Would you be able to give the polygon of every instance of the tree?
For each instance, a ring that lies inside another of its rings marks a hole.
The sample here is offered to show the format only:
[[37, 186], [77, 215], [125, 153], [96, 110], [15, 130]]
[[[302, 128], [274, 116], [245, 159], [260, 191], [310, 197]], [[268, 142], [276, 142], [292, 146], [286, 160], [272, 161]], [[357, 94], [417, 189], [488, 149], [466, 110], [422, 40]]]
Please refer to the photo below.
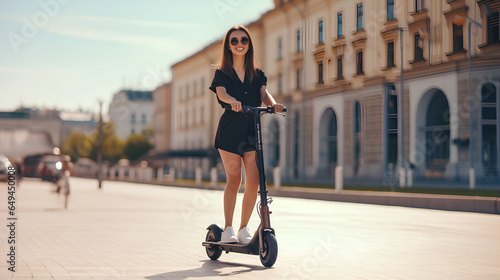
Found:
[[148, 151], [152, 148], [152, 145], [148, 142], [147, 137], [141, 134], [133, 134], [126, 139], [124, 149], [123, 151], [125, 156], [130, 160], [136, 160], [138, 159]]
[[[107, 160], [113, 163], [118, 162], [123, 156], [123, 151], [124, 143], [116, 136], [114, 124], [111, 122], [103, 123], [103, 130], [102, 159]], [[91, 138], [93, 144], [93, 148], [91, 156], [92, 160], [97, 160], [97, 154], [99, 134], [99, 127], [97, 126]]]
[[63, 153], [71, 156], [73, 162], [80, 158], [87, 158], [91, 156], [93, 148], [93, 144], [91, 140], [88, 136], [83, 133], [71, 133], [68, 137], [63, 146]]

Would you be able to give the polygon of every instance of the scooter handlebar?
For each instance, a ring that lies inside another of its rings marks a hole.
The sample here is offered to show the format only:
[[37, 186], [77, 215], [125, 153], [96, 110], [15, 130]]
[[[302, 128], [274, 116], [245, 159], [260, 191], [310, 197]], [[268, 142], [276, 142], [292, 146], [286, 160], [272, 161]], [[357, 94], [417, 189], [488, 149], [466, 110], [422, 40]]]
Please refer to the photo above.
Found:
[[[242, 106], [242, 112], [264, 112], [274, 114], [275, 112], [276, 114], [275, 109], [273, 106], [263, 107], [254, 107], [243, 105]], [[228, 111], [232, 111], [232, 107], [230, 104], [226, 104], [225, 106], [225, 110]], [[282, 111], [284, 114], [287, 110], [286, 107], [284, 107]]]

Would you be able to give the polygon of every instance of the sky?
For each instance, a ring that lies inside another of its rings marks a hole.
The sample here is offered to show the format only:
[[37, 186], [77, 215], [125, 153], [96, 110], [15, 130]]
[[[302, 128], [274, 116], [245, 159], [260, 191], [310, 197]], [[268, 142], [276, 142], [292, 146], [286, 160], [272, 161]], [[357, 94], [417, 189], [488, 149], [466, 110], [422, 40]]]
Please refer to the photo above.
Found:
[[256, 0], [252, 1], [238, 0], [88, 0], [1, 0], [0, 8], [0, 111], [12, 111], [22, 106], [74, 111], [78, 110], [98, 112], [100, 99], [104, 102], [102, 111], [106, 112], [114, 94], [123, 89], [152, 90], [171, 79], [170, 66], [222, 38], [231, 26], [251, 23], [274, 7], [273, 0]]

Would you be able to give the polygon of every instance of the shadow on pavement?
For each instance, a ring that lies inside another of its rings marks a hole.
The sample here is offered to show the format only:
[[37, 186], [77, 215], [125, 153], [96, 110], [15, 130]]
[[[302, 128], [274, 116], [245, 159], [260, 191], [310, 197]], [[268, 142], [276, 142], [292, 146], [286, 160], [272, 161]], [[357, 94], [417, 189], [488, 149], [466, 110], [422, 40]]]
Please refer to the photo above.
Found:
[[187, 270], [174, 271], [166, 273], [159, 274], [146, 277], [146, 279], [156, 280], [171, 279], [184, 279], [194, 277], [198, 277], [217, 276], [221, 277], [228, 276], [232, 276], [252, 272], [250, 271], [270, 269], [261, 266], [257, 266], [228, 262], [205, 260], [203, 261], [199, 261], [203, 263], [201, 267], [196, 268]]

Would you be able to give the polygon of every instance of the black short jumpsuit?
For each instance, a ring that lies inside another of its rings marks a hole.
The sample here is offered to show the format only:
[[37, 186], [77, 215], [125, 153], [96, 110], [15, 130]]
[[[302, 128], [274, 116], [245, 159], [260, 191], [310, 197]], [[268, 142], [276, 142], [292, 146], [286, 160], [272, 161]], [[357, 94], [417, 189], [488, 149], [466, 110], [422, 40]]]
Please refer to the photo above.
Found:
[[[246, 113], [240, 113], [232, 111], [225, 111], [220, 119], [215, 139], [214, 147], [223, 150], [243, 156], [243, 153], [256, 150], [256, 144], [255, 121], [253, 115]], [[244, 82], [239, 79], [235, 71], [231, 68], [233, 72], [232, 74], [233, 78], [227, 75], [219, 69], [216, 70], [210, 89], [216, 94], [216, 87], [221, 86], [225, 88], [228, 94], [244, 105], [258, 107], [262, 104], [260, 90], [263, 85], [267, 85], [267, 78], [262, 70], [257, 69], [256, 74], [251, 83], [248, 75], [245, 75]], [[224, 108], [226, 104], [217, 97], [218, 102]]]

